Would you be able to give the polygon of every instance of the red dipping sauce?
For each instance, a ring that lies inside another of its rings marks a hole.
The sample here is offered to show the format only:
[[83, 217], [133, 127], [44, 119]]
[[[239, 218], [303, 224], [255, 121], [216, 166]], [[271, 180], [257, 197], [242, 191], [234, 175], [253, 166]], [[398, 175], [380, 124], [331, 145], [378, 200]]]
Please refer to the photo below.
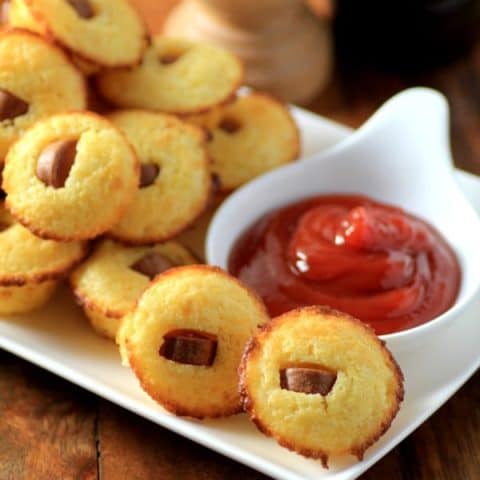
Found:
[[237, 240], [229, 259], [229, 271], [255, 290], [263, 299], [271, 315], [275, 316], [297, 307], [316, 304], [325, 305], [349, 313], [373, 327], [377, 334], [387, 334], [407, 329], [429, 321], [451, 307], [458, 294], [461, 275], [456, 255], [438, 231], [426, 222], [398, 208], [380, 203], [363, 196], [329, 195], [304, 200], [268, 214], [251, 227]]

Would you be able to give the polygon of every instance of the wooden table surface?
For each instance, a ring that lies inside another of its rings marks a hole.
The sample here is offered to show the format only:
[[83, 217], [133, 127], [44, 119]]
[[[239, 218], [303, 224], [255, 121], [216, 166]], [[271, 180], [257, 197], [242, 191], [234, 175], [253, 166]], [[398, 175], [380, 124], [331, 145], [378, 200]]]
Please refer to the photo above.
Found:
[[[0, 351], [0, 480], [51, 480], [80, 479], [84, 480], [215, 479], [261, 479], [266, 477], [163, 429], [7, 353]], [[480, 43], [473, 51], [451, 65], [426, 74], [406, 77], [367, 72], [345, 75], [337, 74], [330, 87], [309, 107], [314, 111], [354, 127], [358, 126], [386, 99], [394, 93], [410, 85], [428, 85], [443, 91], [450, 100], [452, 109], [452, 137], [455, 160], [459, 167], [480, 174]], [[467, 384], [433, 416], [364, 475], [361, 479], [418, 480], [480, 480], [480, 371]], [[152, 2], [145, 0], [137, 2], [148, 12], [150, 24], [158, 27], [165, 12], [174, 0]]]

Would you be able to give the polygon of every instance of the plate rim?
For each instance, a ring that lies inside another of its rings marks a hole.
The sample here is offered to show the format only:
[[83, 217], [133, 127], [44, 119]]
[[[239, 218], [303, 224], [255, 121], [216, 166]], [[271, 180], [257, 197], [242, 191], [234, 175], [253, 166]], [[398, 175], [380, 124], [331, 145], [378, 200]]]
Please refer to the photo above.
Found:
[[[165, 428], [243, 464], [272, 477], [287, 480], [298, 480], [305, 478], [297, 473], [271, 461], [247, 451], [242, 450], [240, 446], [233, 446], [221, 439], [217, 440], [209, 436], [204, 438], [204, 432], [195, 428], [197, 424], [189, 420], [165, 414], [160, 420], [153, 415], [158, 412], [146, 409], [139, 400], [129, 396], [125, 393], [94, 379], [87, 374], [69, 366], [64, 365], [54, 358], [47, 357], [42, 353], [25, 345], [0, 335], [0, 348], [20, 357], [39, 367], [49, 371], [54, 374]], [[362, 462], [353, 465], [354, 471], [350, 468], [333, 473], [329, 478], [346, 480], [355, 478], [363, 473], [407, 437], [456, 393], [480, 367], [480, 353], [478, 359], [461, 375], [455, 377], [456, 382], [447, 382], [450, 386], [447, 394], [443, 396], [434, 409], [429, 408], [420, 415], [415, 416], [415, 422], [409, 422], [408, 427], [390, 440], [376, 452], [370, 455]], [[301, 126], [305, 120], [315, 122], [323, 128], [328, 128], [336, 138], [335, 143], [348, 135], [353, 130], [343, 125], [309, 111], [291, 105], [291, 110], [299, 125], [299, 132], [303, 132]], [[455, 173], [461, 181], [472, 182], [477, 182], [480, 192], [480, 179], [472, 174], [456, 169]]]

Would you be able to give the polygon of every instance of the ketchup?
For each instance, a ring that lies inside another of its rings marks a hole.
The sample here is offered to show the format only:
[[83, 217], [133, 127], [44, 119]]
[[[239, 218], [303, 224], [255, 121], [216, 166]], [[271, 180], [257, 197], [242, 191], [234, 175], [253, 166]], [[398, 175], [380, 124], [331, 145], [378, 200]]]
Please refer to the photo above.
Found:
[[460, 282], [460, 268], [454, 252], [437, 230], [426, 222], [398, 208], [380, 203], [364, 196], [330, 195], [304, 200], [268, 214], [251, 227], [237, 241], [229, 259], [229, 271], [255, 290], [264, 300], [271, 316], [276, 316], [294, 308], [315, 304], [326, 305], [353, 315], [373, 327], [377, 334], [393, 333], [413, 327], [431, 320], [452, 306], [458, 294]]

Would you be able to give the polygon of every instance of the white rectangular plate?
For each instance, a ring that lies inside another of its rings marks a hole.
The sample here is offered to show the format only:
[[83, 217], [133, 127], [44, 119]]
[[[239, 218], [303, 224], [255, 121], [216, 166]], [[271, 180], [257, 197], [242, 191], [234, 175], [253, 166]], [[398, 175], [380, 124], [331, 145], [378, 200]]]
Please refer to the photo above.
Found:
[[[226, 419], [202, 422], [182, 419], [168, 414], [142, 391], [132, 373], [120, 365], [118, 352], [114, 344], [95, 335], [68, 292], [63, 289], [44, 310], [31, 315], [0, 320], [0, 347], [28, 360], [162, 426], [167, 428], [275, 478], [289, 480], [312, 479], [354, 479], [366, 470], [408, 435], [445, 402], [480, 367], [480, 324], [478, 320], [480, 300], [470, 307], [453, 328], [432, 340], [414, 355], [397, 357], [406, 378], [406, 398], [399, 414], [387, 434], [367, 452], [365, 459], [361, 463], [351, 459], [333, 462], [329, 470], [324, 470], [319, 462], [303, 458], [280, 447], [272, 440], [261, 435], [243, 414]], [[337, 142], [350, 133], [349, 129], [302, 110], [294, 108], [293, 112], [301, 129], [304, 155], [308, 156]], [[458, 171], [456, 175], [463, 190], [480, 213], [480, 181], [472, 175]]]

